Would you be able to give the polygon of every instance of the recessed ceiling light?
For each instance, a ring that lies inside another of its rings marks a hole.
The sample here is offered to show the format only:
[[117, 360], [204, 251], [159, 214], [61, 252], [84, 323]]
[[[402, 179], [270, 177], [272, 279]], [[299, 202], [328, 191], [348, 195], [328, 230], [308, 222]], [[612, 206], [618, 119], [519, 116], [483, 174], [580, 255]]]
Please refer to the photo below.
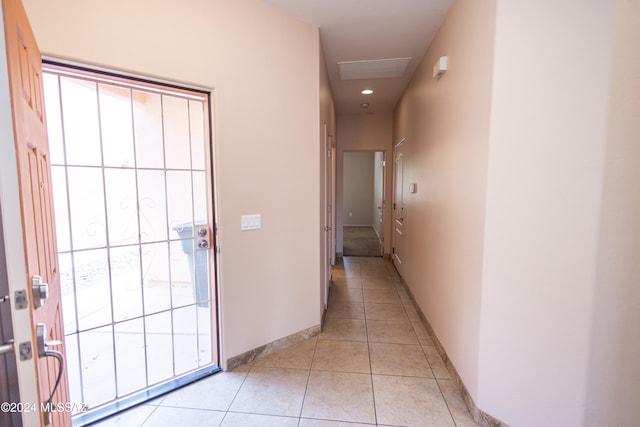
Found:
[[365, 89], [361, 91], [362, 94], [367, 95], [373, 94], [373, 90], [369, 89]]

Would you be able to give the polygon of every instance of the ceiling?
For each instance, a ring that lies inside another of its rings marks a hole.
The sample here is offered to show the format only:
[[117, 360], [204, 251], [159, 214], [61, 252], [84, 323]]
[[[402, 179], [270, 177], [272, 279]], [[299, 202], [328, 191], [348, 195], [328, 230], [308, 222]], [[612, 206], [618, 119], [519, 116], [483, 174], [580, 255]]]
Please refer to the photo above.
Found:
[[[318, 26], [325, 53], [325, 57], [337, 112], [343, 114], [362, 112], [391, 112], [414, 72], [453, 0], [262, 0], [266, 3], [286, 13]], [[411, 57], [401, 77], [372, 78], [371, 76], [384, 76], [387, 70], [402, 72], [402, 61], [351, 62], [356, 61], [385, 60]], [[340, 77], [339, 62], [349, 62], [342, 71], [350, 79], [342, 81]], [[373, 95], [363, 95], [359, 92], [366, 88], [374, 90]], [[369, 103], [369, 108], [362, 108], [361, 103]]]

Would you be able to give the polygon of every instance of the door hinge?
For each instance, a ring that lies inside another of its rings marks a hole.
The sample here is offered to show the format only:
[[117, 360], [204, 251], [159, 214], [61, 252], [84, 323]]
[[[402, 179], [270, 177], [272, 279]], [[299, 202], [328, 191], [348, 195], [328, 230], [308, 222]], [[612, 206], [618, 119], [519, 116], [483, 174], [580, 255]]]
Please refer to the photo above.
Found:
[[327, 154], [328, 158], [331, 158], [331, 150], [327, 150]]
[[394, 201], [393, 206], [393, 210], [397, 209], [396, 208], [396, 204]]
[[332, 205], [330, 204], [328, 204], [328, 213], [331, 214], [332, 210]]

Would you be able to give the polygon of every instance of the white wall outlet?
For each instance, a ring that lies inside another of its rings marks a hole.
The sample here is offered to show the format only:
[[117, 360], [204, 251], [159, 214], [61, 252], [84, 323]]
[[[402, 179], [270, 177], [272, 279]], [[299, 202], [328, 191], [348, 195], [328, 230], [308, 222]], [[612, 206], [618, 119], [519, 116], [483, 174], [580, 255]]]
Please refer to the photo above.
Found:
[[251, 215], [241, 215], [241, 231], [245, 231], [261, 229], [261, 214], [255, 214]]

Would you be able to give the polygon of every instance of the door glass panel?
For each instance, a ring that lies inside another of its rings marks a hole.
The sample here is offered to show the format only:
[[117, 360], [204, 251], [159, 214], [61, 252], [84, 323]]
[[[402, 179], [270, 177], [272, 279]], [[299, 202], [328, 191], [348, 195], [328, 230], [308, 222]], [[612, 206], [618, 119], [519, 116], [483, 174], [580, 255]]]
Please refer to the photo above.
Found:
[[137, 215], [138, 209], [137, 204], [135, 170], [115, 169], [107, 168], [104, 172], [106, 200], [107, 206], [106, 214], [108, 219], [109, 246], [138, 243], [138, 219]]
[[136, 161], [139, 168], [164, 168], [164, 151], [162, 121], [162, 113], [161, 96], [158, 94], [150, 93], [145, 91], [133, 90], [132, 93], [133, 103], [133, 107]]
[[[207, 199], [199, 198], [195, 198], [193, 201], [193, 206], [194, 212], [193, 216], [196, 224], [206, 223], [207, 215], [207, 207], [208, 203]], [[207, 183], [206, 180], [206, 174], [203, 170], [203, 172], [194, 171], [192, 174], [193, 184], [194, 189], [193, 192], [195, 194], [206, 194]]]
[[205, 131], [204, 122], [204, 117], [203, 104], [190, 99], [189, 104], [190, 126], [191, 147], [192, 169], [205, 171], [206, 167]]
[[163, 95], [162, 100], [166, 167], [173, 169], [191, 169], [189, 135], [189, 117], [187, 100], [180, 98]]
[[109, 252], [105, 249], [74, 252], [73, 256], [74, 262], [74, 275], [77, 317], [79, 330], [85, 330], [110, 324], [112, 320], [110, 303], [111, 299], [110, 276], [109, 262], [107, 256]]
[[181, 241], [175, 241], [170, 243], [170, 249], [171, 285], [172, 307], [180, 307], [185, 305], [194, 303], [194, 295], [193, 291], [194, 287], [192, 283], [193, 258], [192, 254], [193, 250], [193, 239], [188, 239]]
[[141, 249], [142, 259], [142, 269], [144, 290], [144, 311], [148, 314], [171, 309], [171, 284], [169, 264], [168, 242], [142, 245]]
[[[65, 336], [66, 364], [66, 371], [68, 380], [70, 396], [83, 396], [83, 393], [81, 381], [81, 364], [79, 359], [80, 353], [78, 343], [79, 339], [79, 335], [75, 334], [68, 334]], [[67, 329], [67, 325], [65, 323], [65, 330]], [[84, 401], [83, 398], [79, 401]]]
[[72, 231], [73, 249], [77, 250], [102, 247], [106, 246], [106, 224], [104, 200], [103, 173], [101, 169], [86, 167], [67, 167], [68, 183], [69, 214], [73, 227]]
[[147, 380], [149, 384], [155, 384], [173, 376], [174, 370], [174, 346], [172, 336], [172, 320], [170, 312], [164, 312], [145, 317], [145, 328], [147, 368], [148, 376]]
[[50, 157], [53, 164], [64, 164], [64, 152], [62, 124], [60, 101], [60, 92], [58, 76], [49, 74], [43, 74], [43, 81], [45, 93], [44, 99], [47, 117], [47, 130], [50, 147]]
[[60, 252], [58, 257], [60, 273], [60, 277], [62, 296], [62, 303], [64, 326], [65, 332], [77, 331], [76, 302], [76, 297], [74, 281], [73, 254], [69, 252], [64, 253]]
[[111, 325], [109, 326], [79, 333], [79, 341], [80, 345], [79, 352], [82, 371], [82, 378], [83, 398], [82, 402], [91, 407], [98, 405], [103, 402], [111, 400], [116, 397], [116, 379], [114, 361], [114, 338]]
[[138, 317], [143, 315], [143, 297], [141, 285], [142, 279], [140, 269], [140, 263], [139, 248], [136, 244], [129, 246], [110, 248], [111, 282], [111, 287], [113, 302], [113, 315], [116, 322]]
[[63, 126], [66, 161], [68, 165], [83, 165], [100, 166], [102, 162], [96, 83], [63, 77], [60, 80], [60, 94], [64, 119]]
[[57, 246], [59, 252], [66, 252], [71, 250], [71, 240], [69, 224], [69, 213], [67, 201], [67, 186], [65, 172], [65, 168], [60, 166], [52, 166], [51, 170], [52, 178], [52, 183], [53, 197], [56, 202], [54, 209], [57, 233]]
[[183, 373], [198, 367], [198, 327], [196, 311], [196, 306], [192, 305], [186, 307], [177, 309], [173, 311], [174, 336], [174, 343], [176, 350], [175, 364], [176, 374]]
[[153, 242], [167, 239], [166, 195], [165, 190], [165, 172], [161, 170], [138, 170], [138, 201], [140, 232], [140, 237], [142, 242]]
[[208, 248], [198, 248], [195, 235], [199, 227], [204, 229], [211, 245], [211, 173], [208, 142], [208, 97], [203, 94], [116, 79], [52, 67], [45, 72], [46, 105], [55, 162], [52, 167], [62, 289], [71, 401], [88, 403], [91, 411], [74, 415], [80, 425], [93, 422], [91, 412], [114, 411], [132, 404], [131, 396], [146, 397], [166, 391], [167, 385], [178, 384], [180, 375], [196, 376], [214, 372], [216, 367], [214, 312], [212, 254]]
[[112, 85], [98, 84], [99, 95], [100, 117], [100, 125], [102, 141], [103, 161], [104, 165], [116, 167], [133, 168], [135, 164], [133, 138], [133, 129], [130, 90]]
[[192, 193], [191, 172], [183, 171], [167, 171], [167, 189], [168, 223], [170, 227], [170, 239], [189, 237], [193, 235], [183, 235], [182, 231], [191, 231], [193, 219], [193, 208]]
[[212, 324], [211, 311], [208, 304], [204, 305], [198, 304], [197, 314], [198, 334], [198, 366], [205, 366], [212, 363], [211, 327]]
[[125, 395], [136, 390], [145, 388], [146, 384], [146, 370], [141, 368], [145, 366], [145, 351], [144, 320], [142, 318], [115, 324], [115, 342], [117, 374], [117, 387], [118, 395]]

